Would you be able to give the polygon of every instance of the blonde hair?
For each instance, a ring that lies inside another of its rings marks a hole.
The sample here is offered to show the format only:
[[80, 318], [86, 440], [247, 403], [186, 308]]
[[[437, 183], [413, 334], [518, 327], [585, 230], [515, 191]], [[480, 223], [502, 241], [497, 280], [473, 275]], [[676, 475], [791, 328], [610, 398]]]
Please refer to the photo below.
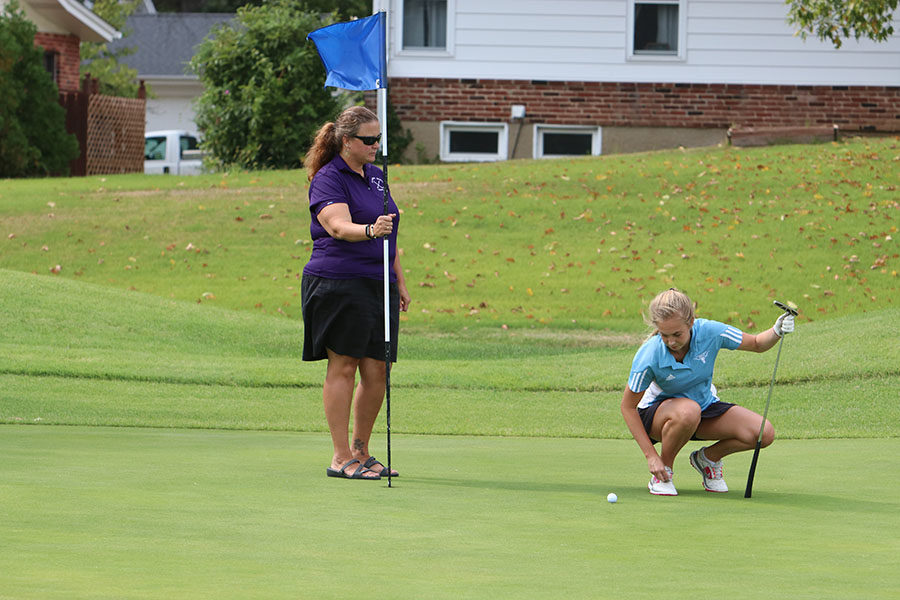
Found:
[[675, 288], [671, 288], [658, 294], [651, 302], [649, 306], [649, 315], [644, 319], [654, 330], [651, 336], [658, 333], [657, 324], [673, 317], [679, 317], [686, 325], [690, 325], [695, 317], [695, 305], [685, 293]]
[[362, 106], [353, 106], [343, 111], [334, 122], [325, 123], [317, 132], [312, 145], [304, 158], [304, 165], [307, 171], [308, 180], [312, 179], [317, 172], [340, 152], [343, 137], [356, 135], [361, 125], [365, 123], [378, 120], [377, 116], [370, 110]]

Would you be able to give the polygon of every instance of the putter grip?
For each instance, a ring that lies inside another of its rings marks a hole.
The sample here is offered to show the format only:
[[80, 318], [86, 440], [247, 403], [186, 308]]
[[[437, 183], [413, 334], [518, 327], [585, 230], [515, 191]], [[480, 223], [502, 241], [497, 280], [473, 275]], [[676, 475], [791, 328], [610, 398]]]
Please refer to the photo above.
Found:
[[747, 483], [744, 496], [746, 498], [750, 498], [752, 494], [752, 489], [753, 483], [757, 462], [761, 448], [761, 444], [760, 440], [757, 440], [749, 471]]
[[798, 310], [795, 309], [779, 301], [774, 301], [774, 305], [780, 309], [794, 316], [798, 316]]

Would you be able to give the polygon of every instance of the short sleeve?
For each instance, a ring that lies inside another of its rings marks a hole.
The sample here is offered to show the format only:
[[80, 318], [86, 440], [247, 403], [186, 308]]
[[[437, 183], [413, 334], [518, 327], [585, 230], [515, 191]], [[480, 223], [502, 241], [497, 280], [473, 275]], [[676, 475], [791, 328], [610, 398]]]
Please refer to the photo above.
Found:
[[628, 381], [628, 387], [632, 392], [639, 393], [645, 391], [654, 380], [652, 365], [652, 353], [651, 338], [639, 349], [634, 358], [631, 369]]
[[337, 175], [337, 171], [332, 169], [322, 169], [313, 179], [310, 186], [309, 196], [310, 202], [310, 210], [311, 214], [316, 215], [326, 206], [336, 203], [348, 204], [348, 193], [343, 184]]
[[732, 326], [722, 324], [723, 328], [719, 335], [721, 339], [721, 346], [730, 350], [734, 350], [738, 348], [742, 342], [743, 335], [742, 331]]

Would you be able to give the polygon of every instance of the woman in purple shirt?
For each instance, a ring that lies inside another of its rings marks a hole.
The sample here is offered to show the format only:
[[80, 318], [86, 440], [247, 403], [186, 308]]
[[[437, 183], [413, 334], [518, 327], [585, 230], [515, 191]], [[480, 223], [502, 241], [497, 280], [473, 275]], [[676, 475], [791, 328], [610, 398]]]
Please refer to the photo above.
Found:
[[[334, 454], [326, 475], [354, 479], [378, 479], [389, 474], [386, 467], [369, 453], [369, 440], [385, 394], [385, 351], [383, 317], [383, 237], [389, 240], [390, 288], [391, 360], [396, 361], [399, 312], [408, 310], [410, 298], [396, 251], [399, 210], [388, 192], [388, 215], [383, 215], [385, 182], [383, 171], [373, 165], [380, 142], [380, 125], [375, 113], [357, 105], [342, 112], [337, 119], [322, 126], [305, 158], [305, 165], [310, 182], [309, 195], [311, 218], [312, 254], [303, 271], [302, 302], [304, 325], [303, 361], [328, 359], [323, 390], [324, 408], [334, 447]], [[352, 445], [347, 434], [352, 406], [354, 415]], [[354, 391], [357, 371], [361, 379]]]

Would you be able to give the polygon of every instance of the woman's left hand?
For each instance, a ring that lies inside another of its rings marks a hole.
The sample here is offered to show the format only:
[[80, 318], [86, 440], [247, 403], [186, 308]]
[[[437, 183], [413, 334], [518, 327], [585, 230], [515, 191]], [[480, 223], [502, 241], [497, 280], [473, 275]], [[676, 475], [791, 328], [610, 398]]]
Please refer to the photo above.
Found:
[[405, 285], [401, 285], [403, 286], [398, 286], [399, 298], [399, 308], [401, 312], [407, 312], [411, 301], [411, 297]]
[[783, 335], [790, 333], [794, 331], [794, 317], [792, 314], [785, 312], [777, 319], [773, 329], [775, 333], [778, 337], [783, 337]]

